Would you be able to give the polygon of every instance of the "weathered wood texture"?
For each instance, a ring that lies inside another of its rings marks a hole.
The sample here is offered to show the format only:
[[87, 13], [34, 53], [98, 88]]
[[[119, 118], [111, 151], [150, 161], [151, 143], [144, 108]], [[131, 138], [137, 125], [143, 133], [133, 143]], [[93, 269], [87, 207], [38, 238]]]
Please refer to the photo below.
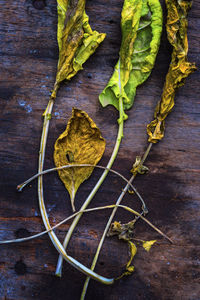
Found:
[[[185, 86], [181, 88], [176, 97], [176, 106], [166, 122], [166, 132], [164, 140], [154, 147], [146, 164], [151, 169], [148, 174], [135, 180], [135, 184], [146, 200], [150, 211], [148, 218], [174, 240], [174, 244], [170, 245], [141, 221], [136, 225], [135, 236], [144, 239], [158, 239], [159, 243], [148, 254], [141, 247], [134, 261], [136, 271], [132, 276], [121, 280], [112, 286], [104, 286], [91, 280], [86, 299], [124, 300], [140, 299], [200, 299], [200, 287], [199, 283], [200, 265], [199, 255], [200, 251], [199, 229], [200, 213], [200, 187], [199, 183], [200, 165], [200, 100], [199, 83], [200, 75], [198, 70], [188, 78]], [[0, 239], [6, 239], [33, 234], [43, 230], [37, 202], [37, 186], [35, 182], [21, 194], [16, 192], [16, 185], [33, 175], [37, 169], [39, 144], [42, 124], [42, 114], [48, 101], [49, 92], [52, 88], [55, 76], [58, 53], [56, 38], [56, 29], [57, 17], [55, 0], [37, 1], [25, 0], [1, 1], [0, 20], [1, 63], [0, 74], [1, 121], [0, 125], [1, 177], [0, 226]], [[86, 110], [99, 126], [107, 142], [106, 152], [100, 164], [105, 165], [112, 151], [117, 130], [117, 113], [113, 107], [102, 109], [98, 101], [98, 95], [104, 87], [111, 74], [118, 55], [120, 44], [120, 16], [123, 0], [87, 0], [87, 9], [93, 28], [107, 33], [107, 38], [97, 51], [85, 65], [83, 70], [69, 83], [60, 89], [53, 113], [47, 147], [45, 168], [53, 166], [53, 145], [59, 134], [64, 130], [73, 106]], [[1, 246], [0, 271], [0, 299], [18, 300], [33, 299], [41, 300], [70, 299], [79, 299], [85, 277], [65, 263], [63, 278], [55, 278], [54, 273], [58, 255], [48, 237], [44, 237], [27, 243]], [[154, 107], [160, 97], [170, 58], [171, 48], [168, 43], [164, 31], [160, 49], [155, 68], [149, 80], [139, 88], [133, 109], [128, 112], [129, 118], [125, 125], [124, 138], [114, 168], [129, 178], [129, 171], [136, 156], [142, 154], [147, 144], [146, 125], [152, 118]], [[95, 214], [91, 213], [84, 216], [75, 232], [68, 251], [72, 255], [89, 266], [101, 235], [110, 211], [102, 211]], [[45, 176], [45, 198], [50, 219], [53, 225], [71, 213], [69, 198], [56, 173]], [[126, 264], [128, 254], [127, 245], [114, 238], [108, 238], [103, 248], [96, 270], [106, 276], [118, 276]], [[189, 15], [189, 59], [200, 65], [199, 47], [200, 43], [200, 2], [195, 0]], [[124, 184], [119, 178], [111, 174], [96, 196], [91, 206], [113, 203], [117, 198]], [[100, 175], [101, 171], [95, 170], [93, 176], [81, 186], [75, 204], [79, 208]], [[127, 195], [123, 202], [135, 208], [139, 208], [138, 201], [131, 195]], [[69, 222], [55, 231], [62, 241], [69, 226]], [[131, 219], [131, 215], [120, 210], [116, 219], [123, 221]], [[162, 0], [165, 15], [166, 10]]]

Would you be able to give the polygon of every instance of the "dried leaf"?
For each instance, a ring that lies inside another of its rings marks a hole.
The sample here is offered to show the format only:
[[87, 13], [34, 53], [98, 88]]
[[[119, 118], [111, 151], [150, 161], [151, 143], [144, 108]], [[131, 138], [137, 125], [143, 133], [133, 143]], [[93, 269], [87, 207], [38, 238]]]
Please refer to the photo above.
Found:
[[122, 277], [131, 275], [134, 272], [135, 268], [133, 265], [130, 264], [132, 263], [134, 256], [135, 256], [137, 252], [137, 248], [134, 243], [133, 243], [130, 241], [128, 241], [130, 253], [130, 258], [126, 266], [126, 271], [121, 275], [117, 278], [115, 279], [118, 280], [122, 278]]
[[118, 280], [125, 276], [131, 275], [134, 271], [135, 269], [133, 265], [131, 265], [133, 259], [136, 254], [137, 250], [137, 249], [134, 243], [129, 240], [133, 238], [133, 233], [134, 225], [136, 220], [134, 220], [126, 224], [121, 224], [121, 223], [116, 221], [113, 223], [112, 223], [108, 233], [107, 236], [112, 236], [117, 235], [119, 239], [121, 239], [128, 243], [129, 245], [130, 254], [130, 258], [126, 266], [126, 270], [120, 276], [115, 279]]
[[116, 221], [111, 224], [109, 231], [107, 235], [107, 236], [111, 236], [118, 235], [118, 238], [123, 240], [128, 241], [133, 238], [133, 233], [134, 225], [136, 220], [134, 220], [130, 222], [125, 224], [121, 224], [121, 223]]
[[[143, 83], [149, 76], [154, 65], [160, 42], [160, 38], [162, 30], [162, 9], [159, 0], [125, 0], [122, 12], [121, 24], [122, 34], [122, 40], [119, 57], [120, 56], [112, 76], [106, 87], [100, 95], [99, 98], [102, 106], [113, 105], [119, 110], [119, 98], [122, 97], [124, 106], [124, 109], [130, 109], [133, 104], [137, 86]], [[121, 81], [119, 84], [119, 72]]]
[[136, 159], [134, 164], [133, 165], [133, 169], [132, 167], [131, 172], [134, 176], [135, 175], [139, 173], [140, 174], [144, 174], [148, 172], [149, 171], [148, 167], [145, 166], [141, 164], [142, 160], [140, 156], [136, 156]]
[[83, 69], [82, 65], [95, 51], [98, 46], [105, 38], [106, 34], [97, 32], [92, 30], [89, 24], [89, 19], [85, 11], [85, 0], [57, 0], [58, 20], [58, 26], [57, 35], [59, 50], [59, 58], [56, 79], [55, 85], [52, 97], [56, 97], [56, 93], [60, 83], [64, 80], [70, 80], [79, 70]]
[[[134, 220], [129, 222], [130, 223], [122, 224], [121, 223], [116, 221], [111, 224], [109, 231], [107, 235], [108, 236], [112, 236], [117, 235], [119, 239], [121, 239], [128, 243], [130, 248], [130, 259], [127, 264], [126, 267], [126, 271], [122, 273], [123, 274], [116, 278], [116, 280], [120, 279], [125, 276], [131, 275], [134, 271], [135, 269], [133, 265], [131, 265], [133, 259], [136, 254], [137, 250], [136, 246], [135, 245], [130, 239], [134, 239], [133, 234], [134, 226], [137, 219]], [[149, 252], [152, 246], [156, 241], [156, 240], [147, 241], [137, 240], [142, 243], [143, 248], [148, 252]]]
[[[67, 126], [65, 131], [60, 135], [55, 144], [54, 156], [54, 160], [56, 167], [69, 164], [89, 164], [96, 165], [101, 158], [104, 152], [105, 148], [105, 141], [101, 135], [100, 131], [96, 125], [86, 112], [76, 109], [72, 109], [72, 116], [68, 122]], [[73, 210], [75, 210], [74, 201], [75, 195], [79, 187], [82, 182], [89, 178], [94, 168], [95, 167], [73, 167], [75, 168], [64, 169], [58, 171], [59, 175], [70, 195]]]
[[149, 252], [153, 244], [156, 243], [157, 240], [153, 240], [149, 241], [143, 241], [143, 244], [142, 245], [144, 249], [148, 252]]
[[147, 127], [147, 132], [149, 136], [149, 142], [156, 143], [164, 137], [165, 121], [166, 117], [171, 111], [175, 103], [174, 101], [175, 93], [178, 88], [183, 85], [185, 80], [190, 74], [196, 70], [195, 63], [189, 63], [187, 57], [188, 50], [187, 29], [188, 23], [187, 18], [187, 14], [192, 5], [192, 1], [182, 0], [166, 0], [166, 4], [168, 12], [167, 21], [167, 26], [166, 24], [168, 39], [173, 48], [172, 56], [170, 66], [167, 74], [162, 96], [161, 99], [157, 105], [154, 114], [154, 119]]
[[128, 189], [128, 193], [130, 194], [134, 194], [136, 192], [132, 191], [134, 190]]

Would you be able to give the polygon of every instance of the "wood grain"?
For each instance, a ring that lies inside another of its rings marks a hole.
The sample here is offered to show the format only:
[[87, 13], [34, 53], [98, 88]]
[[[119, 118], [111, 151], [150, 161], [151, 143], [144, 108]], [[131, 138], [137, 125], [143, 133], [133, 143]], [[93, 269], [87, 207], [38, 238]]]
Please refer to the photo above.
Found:
[[[131, 276], [123, 279], [112, 286], [104, 286], [91, 280], [86, 299], [125, 300], [149, 299], [164, 300], [173, 299], [196, 300], [200, 298], [199, 271], [200, 262], [199, 257], [200, 248], [199, 231], [200, 209], [200, 187], [199, 183], [200, 165], [200, 111], [199, 70], [188, 78], [184, 87], [177, 93], [175, 111], [167, 118], [165, 139], [153, 148], [146, 165], [150, 168], [150, 172], [143, 177], [137, 177], [135, 185], [145, 198], [150, 211], [148, 218], [175, 241], [170, 245], [141, 221], [136, 225], [135, 236], [144, 239], [158, 239], [158, 244], [148, 253], [140, 248], [134, 261], [136, 272]], [[1, 40], [0, 97], [1, 117], [0, 124], [1, 199], [0, 204], [0, 240], [25, 236], [36, 233], [44, 229], [39, 213], [37, 198], [37, 186], [35, 181], [21, 193], [16, 193], [16, 185], [36, 173], [43, 113], [48, 101], [49, 93], [54, 83], [58, 54], [56, 35], [57, 14], [55, 0], [16, 0], [10, 1], [0, 0], [1, 7], [0, 42]], [[100, 128], [107, 142], [106, 151], [101, 164], [106, 164], [112, 151], [117, 131], [117, 112], [111, 107], [103, 109], [98, 102], [98, 96], [107, 83], [117, 59], [120, 45], [120, 16], [123, 0], [87, 0], [87, 10], [93, 28], [107, 34], [107, 38], [74, 79], [60, 89], [51, 121], [46, 157], [45, 168], [53, 167], [53, 145], [58, 136], [65, 128], [73, 106], [85, 110]], [[0, 269], [0, 299], [15, 300], [35, 299], [39, 300], [70, 299], [79, 299], [85, 277], [65, 262], [63, 278], [56, 278], [54, 272], [58, 256], [48, 236], [22, 244], [1, 246]], [[155, 69], [147, 82], [138, 88], [134, 106], [128, 113], [129, 118], [125, 125], [124, 138], [114, 168], [129, 178], [129, 172], [136, 156], [142, 154], [147, 144], [146, 125], [152, 119], [154, 107], [160, 97], [170, 58], [171, 48], [168, 43], [164, 31]], [[86, 214], [81, 220], [72, 238], [68, 252], [89, 266], [109, 215], [110, 211]], [[45, 197], [51, 224], [55, 224], [71, 213], [69, 197], [56, 173], [45, 176]], [[127, 245], [115, 238], [108, 238], [102, 250], [96, 271], [106, 276], [118, 276], [124, 268], [128, 255]], [[200, 42], [200, 1], [194, 0], [192, 9], [189, 14], [189, 61], [195, 61], [198, 68], [200, 64], [199, 46]], [[119, 178], [111, 173], [90, 206], [110, 204], [116, 200], [124, 184]], [[101, 174], [100, 170], [95, 170], [93, 176], [81, 187], [76, 200], [76, 205], [78, 209]], [[127, 195], [123, 202], [137, 209], [140, 203], [131, 195]], [[115, 219], [123, 221], [131, 219], [131, 215], [120, 210]], [[63, 241], [69, 222], [55, 231]], [[164, 1], [161, 1], [166, 13]]]

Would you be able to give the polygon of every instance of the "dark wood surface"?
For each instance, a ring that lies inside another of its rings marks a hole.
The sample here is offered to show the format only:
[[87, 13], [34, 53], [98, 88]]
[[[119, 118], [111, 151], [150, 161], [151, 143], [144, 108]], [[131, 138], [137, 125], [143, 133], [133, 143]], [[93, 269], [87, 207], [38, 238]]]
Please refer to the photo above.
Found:
[[[94, 281], [90, 282], [86, 299], [124, 300], [141, 299], [185, 299], [195, 300], [200, 299], [200, 262], [199, 258], [200, 248], [199, 232], [200, 210], [200, 187], [199, 183], [200, 165], [200, 100], [199, 83], [200, 75], [198, 70], [186, 80], [186, 85], [179, 90], [176, 97], [176, 106], [167, 120], [165, 139], [153, 148], [146, 164], [151, 169], [148, 174], [135, 180], [135, 184], [145, 199], [150, 211], [148, 218], [175, 241], [172, 246], [141, 221], [136, 224], [135, 236], [144, 240], [155, 239], [159, 241], [148, 254], [140, 247], [134, 261], [136, 272], [131, 276], [123, 279], [112, 286], [104, 286]], [[37, 196], [37, 185], [35, 181], [21, 193], [16, 193], [16, 185], [36, 173], [43, 112], [47, 104], [50, 91], [54, 82], [58, 55], [56, 36], [57, 13], [55, 0], [38, 1], [24, 0], [0, 1], [0, 40], [1, 44], [0, 79], [1, 116], [0, 125], [1, 176], [0, 227], [0, 239], [9, 239], [38, 233], [44, 229], [39, 212]], [[64, 130], [73, 106], [87, 111], [100, 128], [107, 142], [106, 150], [101, 164], [106, 165], [113, 148], [116, 135], [118, 114], [114, 108], [110, 107], [103, 109], [98, 102], [98, 96], [106, 84], [117, 60], [120, 43], [120, 16], [123, 0], [87, 0], [87, 9], [93, 28], [107, 34], [107, 38], [74, 79], [59, 90], [51, 122], [45, 164], [45, 169], [53, 166], [53, 145], [59, 134]], [[61, 279], [55, 277], [54, 273], [58, 255], [47, 235], [38, 239], [25, 243], [0, 246], [0, 299], [15, 300], [35, 299], [39, 300], [72, 299], [79, 299], [85, 277], [65, 262], [63, 275]], [[154, 108], [160, 97], [170, 58], [171, 48], [168, 43], [164, 31], [156, 65], [151, 77], [138, 89], [134, 107], [128, 112], [129, 118], [125, 125], [123, 141], [114, 168], [129, 178], [129, 172], [136, 156], [142, 154], [147, 144], [146, 125], [152, 119]], [[111, 211], [102, 211], [95, 214], [91, 213], [84, 216], [76, 229], [67, 252], [89, 266], [109, 215]], [[45, 200], [51, 223], [55, 224], [71, 213], [69, 197], [56, 173], [45, 176]], [[124, 268], [128, 257], [127, 245], [116, 238], [107, 238], [95, 271], [106, 276], [118, 276]], [[189, 59], [200, 65], [199, 47], [200, 43], [200, 2], [195, 0], [189, 15]], [[112, 203], [116, 200], [124, 184], [117, 176], [110, 174], [90, 206], [104, 205]], [[91, 178], [81, 186], [76, 199], [76, 205], [78, 209], [101, 174], [100, 170], [95, 170]], [[138, 200], [131, 195], [127, 195], [123, 202], [139, 210]], [[69, 222], [60, 227], [56, 232], [62, 241], [69, 226]], [[119, 210], [116, 219], [122, 221], [131, 220], [131, 215]], [[162, 1], [165, 14], [167, 9]]]

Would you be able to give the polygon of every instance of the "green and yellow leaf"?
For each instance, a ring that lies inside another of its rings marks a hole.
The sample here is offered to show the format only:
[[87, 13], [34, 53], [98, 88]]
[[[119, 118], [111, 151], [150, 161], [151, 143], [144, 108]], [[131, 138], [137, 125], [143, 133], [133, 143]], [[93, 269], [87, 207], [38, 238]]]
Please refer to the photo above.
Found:
[[131, 170], [131, 172], [133, 175], [140, 174], [142, 175], [148, 172], [149, 171], [148, 167], [144, 166], [142, 163], [142, 158], [140, 156], [136, 156], [136, 159]]
[[[133, 104], [137, 86], [143, 83], [149, 76], [153, 68], [159, 47], [162, 28], [162, 9], [159, 0], [125, 0], [122, 12], [121, 19], [122, 41], [119, 55], [119, 59], [115, 67], [113, 75], [105, 88], [99, 97], [102, 106], [112, 105], [119, 110], [119, 98], [122, 97], [124, 106], [124, 109], [130, 109]], [[119, 74], [120, 72], [120, 82], [119, 84]]]
[[[96, 125], [86, 112], [74, 108], [72, 111], [72, 116], [68, 122], [66, 129], [59, 137], [55, 143], [54, 152], [54, 160], [56, 167], [71, 164], [87, 164], [96, 165], [101, 158], [104, 152], [105, 148], [105, 141], [102, 136], [100, 131]], [[70, 168], [64, 169], [58, 171], [60, 178], [63, 182], [70, 195], [73, 210], [75, 210], [74, 201], [76, 193], [81, 183], [88, 179], [92, 172], [95, 167], [74, 167]]]

